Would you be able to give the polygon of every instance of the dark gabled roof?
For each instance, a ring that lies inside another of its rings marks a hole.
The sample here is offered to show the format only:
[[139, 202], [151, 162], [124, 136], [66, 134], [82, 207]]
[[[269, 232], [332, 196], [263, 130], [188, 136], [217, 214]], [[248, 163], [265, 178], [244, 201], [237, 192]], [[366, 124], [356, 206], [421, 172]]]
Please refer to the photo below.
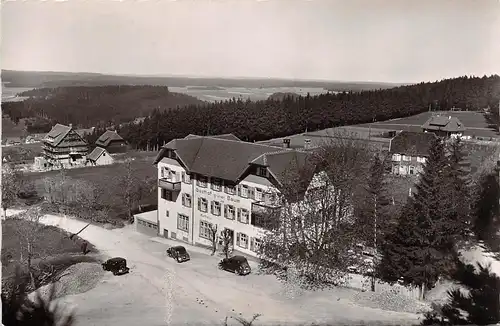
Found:
[[433, 140], [434, 140], [438, 137], [434, 133], [430, 132], [418, 132], [402, 131], [392, 139], [390, 145], [390, 154], [402, 154], [412, 156], [427, 156]]
[[57, 146], [71, 130], [73, 128], [57, 123], [51, 130], [44, 138], [44, 141], [46, 141], [50, 142], [53, 146]]
[[[217, 137], [209, 136], [205, 137], [190, 135], [183, 139], [175, 139], [165, 145], [156, 158], [155, 164], [159, 162], [164, 156], [167, 149], [175, 150], [178, 158], [185, 165], [189, 172], [236, 182], [249, 167], [251, 163], [267, 166], [271, 172], [276, 178], [279, 183], [284, 171], [288, 169], [293, 161], [301, 162], [305, 160], [306, 153], [299, 152], [289, 149], [277, 150], [276, 147], [230, 139], [226, 139], [231, 137]], [[262, 154], [270, 154], [263, 157]]]
[[433, 116], [426, 121], [422, 127], [423, 129], [430, 130], [440, 130], [448, 132], [456, 132], [463, 131], [467, 128], [462, 124], [458, 118], [449, 116], [448, 117], [444, 116]]
[[88, 156], [87, 154], [87, 159], [93, 161], [97, 161], [97, 160], [105, 151], [105, 149], [98, 147], [96, 147]]
[[282, 184], [289, 175], [286, 174], [291, 171], [303, 170], [310, 161], [306, 159], [309, 157], [309, 153], [290, 150], [282, 150], [277, 152], [267, 153], [263, 154], [251, 162], [252, 163], [267, 166], [269, 170], [273, 175], [278, 182]]
[[104, 147], [107, 147], [113, 141], [124, 141], [124, 140], [117, 132], [108, 130], [102, 134], [96, 141], [96, 145]]

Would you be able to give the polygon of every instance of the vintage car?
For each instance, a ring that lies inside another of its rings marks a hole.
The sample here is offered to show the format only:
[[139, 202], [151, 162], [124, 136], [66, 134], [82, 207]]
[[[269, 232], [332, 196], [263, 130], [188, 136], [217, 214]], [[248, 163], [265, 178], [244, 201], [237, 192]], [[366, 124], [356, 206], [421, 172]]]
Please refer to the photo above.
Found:
[[176, 260], [179, 263], [185, 262], [190, 260], [190, 256], [184, 246], [175, 246], [167, 249], [167, 255], [172, 258]]
[[120, 257], [117, 257], [109, 259], [104, 263], [102, 263], [102, 266], [105, 271], [110, 271], [115, 275], [122, 275], [128, 273], [130, 269], [126, 266], [126, 259]]
[[250, 274], [251, 270], [250, 266], [246, 258], [242, 256], [237, 255], [232, 257], [222, 259], [219, 263], [218, 265], [219, 269], [229, 271], [242, 276]]

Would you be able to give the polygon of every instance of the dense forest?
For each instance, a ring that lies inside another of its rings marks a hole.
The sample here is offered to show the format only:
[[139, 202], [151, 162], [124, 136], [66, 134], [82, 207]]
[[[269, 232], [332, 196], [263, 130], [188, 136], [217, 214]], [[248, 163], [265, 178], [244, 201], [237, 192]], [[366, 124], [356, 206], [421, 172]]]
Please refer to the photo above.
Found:
[[464, 77], [397, 87], [390, 89], [372, 91], [332, 93], [313, 96], [286, 97], [281, 100], [250, 101], [232, 100], [202, 105], [191, 105], [179, 110], [154, 110], [152, 114], [140, 124], [129, 124], [120, 129], [120, 134], [137, 148], [143, 149], [155, 147], [175, 138], [184, 137], [190, 133], [202, 135], [232, 133], [244, 140], [257, 141], [309, 131], [338, 126], [372, 122], [374, 119], [378, 121], [413, 115], [428, 110], [446, 110], [456, 107], [466, 110], [476, 110], [488, 107], [497, 107], [500, 99], [500, 77], [495, 75], [488, 77]]
[[181, 107], [188, 105], [197, 105], [205, 103], [193, 96], [171, 92], [164, 86], [96, 86], [92, 87], [64, 87], [35, 89], [18, 94], [30, 98], [21, 102], [7, 102], [2, 105], [3, 113], [9, 115], [14, 122], [22, 118], [35, 117], [46, 118], [52, 125], [57, 122], [81, 127], [106, 126], [130, 121], [138, 117], [149, 115], [155, 108], [167, 109]]

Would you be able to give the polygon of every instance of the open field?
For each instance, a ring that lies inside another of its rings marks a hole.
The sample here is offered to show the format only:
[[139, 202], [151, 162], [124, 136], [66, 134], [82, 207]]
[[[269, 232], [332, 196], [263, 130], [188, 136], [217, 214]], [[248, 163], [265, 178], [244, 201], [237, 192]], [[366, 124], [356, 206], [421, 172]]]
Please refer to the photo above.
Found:
[[410, 131], [422, 131], [421, 126], [434, 114], [438, 113], [445, 116], [457, 117], [466, 127], [465, 134], [478, 137], [492, 137], [497, 138], [499, 137], [498, 133], [489, 127], [483, 113], [478, 112], [441, 111], [443, 112], [426, 112], [416, 115], [404, 118], [399, 118], [386, 121], [356, 125], [356, 127], [370, 127], [378, 129], [407, 130]]
[[[125, 210], [123, 200], [121, 196], [119, 183], [124, 174], [122, 163], [116, 163], [111, 165], [79, 168], [65, 170], [67, 177], [89, 182], [105, 192], [104, 198], [105, 200], [104, 204], [108, 205], [111, 209], [108, 217], [112, 220], [117, 219], [124, 214]], [[140, 180], [145, 180], [149, 178], [156, 178], [157, 174], [157, 170], [152, 163], [156, 153], [152, 152], [133, 152], [136, 157], [131, 163], [134, 176]], [[47, 172], [37, 172], [25, 173], [25, 178], [34, 182], [39, 196], [46, 196], [44, 182], [44, 178], [58, 175], [61, 171], [49, 171]], [[141, 205], [157, 204], [157, 193], [154, 191], [141, 200]]]

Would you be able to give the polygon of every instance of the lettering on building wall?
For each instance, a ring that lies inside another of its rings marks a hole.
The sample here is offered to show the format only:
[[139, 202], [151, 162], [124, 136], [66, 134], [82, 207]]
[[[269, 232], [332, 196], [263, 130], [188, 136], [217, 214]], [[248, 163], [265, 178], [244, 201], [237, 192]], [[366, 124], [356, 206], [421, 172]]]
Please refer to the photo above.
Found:
[[201, 213], [200, 216], [201, 218], [208, 219], [212, 219], [212, 217], [208, 214], [205, 213]]
[[236, 203], [240, 203], [240, 200], [236, 198], [232, 197], [228, 195], [227, 198], [228, 201], [231, 202]]
[[225, 204], [225, 199], [229, 202], [236, 203], [240, 203], [240, 199], [233, 197], [233, 196], [214, 193], [214, 191], [196, 187], [196, 192], [202, 195], [211, 196], [218, 200], [223, 204]]

